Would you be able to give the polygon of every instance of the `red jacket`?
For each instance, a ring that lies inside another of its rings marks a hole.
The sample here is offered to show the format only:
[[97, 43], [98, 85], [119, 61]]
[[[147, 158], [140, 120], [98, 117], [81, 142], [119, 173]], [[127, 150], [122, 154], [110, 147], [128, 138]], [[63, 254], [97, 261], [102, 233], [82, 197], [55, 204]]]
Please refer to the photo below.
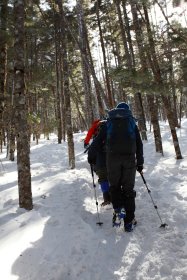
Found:
[[99, 118], [98, 120], [96, 120], [93, 122], [91, 127], [88, 131], [86, 137], [84, 141], [85, 144], [88, 145], [90, 141], [90, 140], [93, 136], [97, 135], [98, 127], [100, 122]]

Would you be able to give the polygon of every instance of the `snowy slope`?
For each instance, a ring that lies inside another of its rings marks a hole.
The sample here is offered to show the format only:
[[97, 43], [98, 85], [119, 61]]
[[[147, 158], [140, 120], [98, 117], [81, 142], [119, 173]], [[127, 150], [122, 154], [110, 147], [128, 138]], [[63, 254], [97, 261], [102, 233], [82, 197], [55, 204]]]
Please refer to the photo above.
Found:
[[[155, 154], [153, 134], [148, 131], [148, 142], [144, 142], [145, 166], [144, 175], [163, 222], [169, 224], [166, 229], [160, 228], [161, 222], [152, 203], [148, 193], [139, 174], [136, 177], [136, 217], [139, 223], [133, 233], [126, 233], [121, 229], [116, 229], [111, 227], [112, 211], [111, 207], [104, 209], [99, 206], [99, 218], [104, 223], [101, 227], [97, 225], [98, 219], [90, 170], [86, 160], [86, 156], [83, 152], [83, 141], [85, 133], [75, 133], [76, 170], [69, 170], [67, 166], [68, 162], [66, 143], [58, 145], [56, 136], [52, 134], [50, 140], [41, 139], [38, 146], [32, 142], [31, 153], [32, 185], [34, 208], [31, 212], [18, 208], [18, 197], [16, 163], [7, 161], [5, 157], [5, 150], [0, 156], [0, 254], [1, 276], [2, 280], [126, 280], [187, 280], [187, 118], [182, 121], [182, 128], [178, 130], [178, 135], [184, 160], [176, 160], [173, 146], [167, 123], [162, 123], [162, 132], [164, 152], [164, 157]], [[102, 195], [97, 183], [96, 188], [99, 204], [102, 202]]]

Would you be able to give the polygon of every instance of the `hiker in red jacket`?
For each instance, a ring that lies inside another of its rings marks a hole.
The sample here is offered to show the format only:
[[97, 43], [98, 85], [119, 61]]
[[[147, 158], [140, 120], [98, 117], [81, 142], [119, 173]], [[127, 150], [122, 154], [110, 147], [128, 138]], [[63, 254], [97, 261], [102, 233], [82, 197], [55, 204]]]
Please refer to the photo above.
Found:
[[[107, 177], [106, 160], [106, 155], [104, 143], [98, 150], [94, 164], [92, 161], [93, 168], [96, 173], [98, 177], [98, 183], [100, 184], [103, 195], [103, 197], [104, 201], [102, 202], [101, 206], [104, 206], [110, 204], [109, 184], [108, 181]], [[89, 147], [89, 143], [91, 139], [96, 137], [101, 127], [105, 122], [98, 119], [94, 121], [91, 127], [88, 131], [88, 132], [84, 141], [84, 148], [88, 148]]]
[[95, 120], [92, 124], [92, 125], [88, 131], [86, 137], [84, 141], [84, 148], [87, 148], [89, 145], [89, 141], [90, 143], [91, 138], [93, 138], [97, 135], [98, 129], [100, 123], [100, 119]]

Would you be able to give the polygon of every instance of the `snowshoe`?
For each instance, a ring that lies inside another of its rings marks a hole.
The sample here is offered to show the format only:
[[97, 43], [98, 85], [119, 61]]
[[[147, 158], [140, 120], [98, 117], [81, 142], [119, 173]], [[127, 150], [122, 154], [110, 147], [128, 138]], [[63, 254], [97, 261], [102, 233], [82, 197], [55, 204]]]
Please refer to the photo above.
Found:
[[126, 215], [125, 210], [126, 209], [122, 208], [117, 210], [113, 213], [113, 220], [112, 218], [113, 226], [114, 227], [120, 227], [122, 221], [125, 217]]
[[137, 224], [137, 222], [135, 218], [134, 218], [131, 222], [124, 225], [124, 228], [125, 232], [132, 232], [134, 228]]

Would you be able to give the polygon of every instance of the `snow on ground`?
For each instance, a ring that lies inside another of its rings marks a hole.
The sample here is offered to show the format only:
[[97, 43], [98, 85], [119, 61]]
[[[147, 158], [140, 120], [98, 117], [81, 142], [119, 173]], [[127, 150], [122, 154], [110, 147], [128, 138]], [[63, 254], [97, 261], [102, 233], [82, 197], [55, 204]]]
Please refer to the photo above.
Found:
[[[34, 207], [33, 211], [26, 211], [18, 207], [18, 194], [16, 164], [5, 159], [6, 150], [0, 156], [0, 254], [1, 280], [8, 280], [112, 280], [187, 280], [187, 274], [187, 147], [187, 119], [183, 119], [182, 128], [178, 130], [178, 135], [184, 160], [176, 160], [168, 123], [161, 123], [164, 152], [164, 157], [155, 154], [153, 134], [148, 131], [148, 141], [144, 143], [145, 164], [144, 175], [154, 201], [157, 206], [163, 223], [168, 223], [168, 228], [160, 228], [161, 222], [159, 218], [145, 186], [139, 174], [136, 177], [136, 217], [139, 223], [133, 233], [126, 233], [121, 229], [116, 229], [111, 227], [112, 208], [103, 209], [99, 206], [99, 218], [103, 223], [102, 227], [97, 225], [98, 218], [91, 175], [86, 155], [83, 151], [83, 140], [85, 133], [75, 133], [76, 169], [68, 170], [67, 143], [58, 144], [56, 135], [51, 135], [50, 140], [40, 139], [38, 146], [32, 141], [31, 153], [32, 187]], [[97, 183], [96, 190], [99, 204], [102, 202], [102, 195]]]

